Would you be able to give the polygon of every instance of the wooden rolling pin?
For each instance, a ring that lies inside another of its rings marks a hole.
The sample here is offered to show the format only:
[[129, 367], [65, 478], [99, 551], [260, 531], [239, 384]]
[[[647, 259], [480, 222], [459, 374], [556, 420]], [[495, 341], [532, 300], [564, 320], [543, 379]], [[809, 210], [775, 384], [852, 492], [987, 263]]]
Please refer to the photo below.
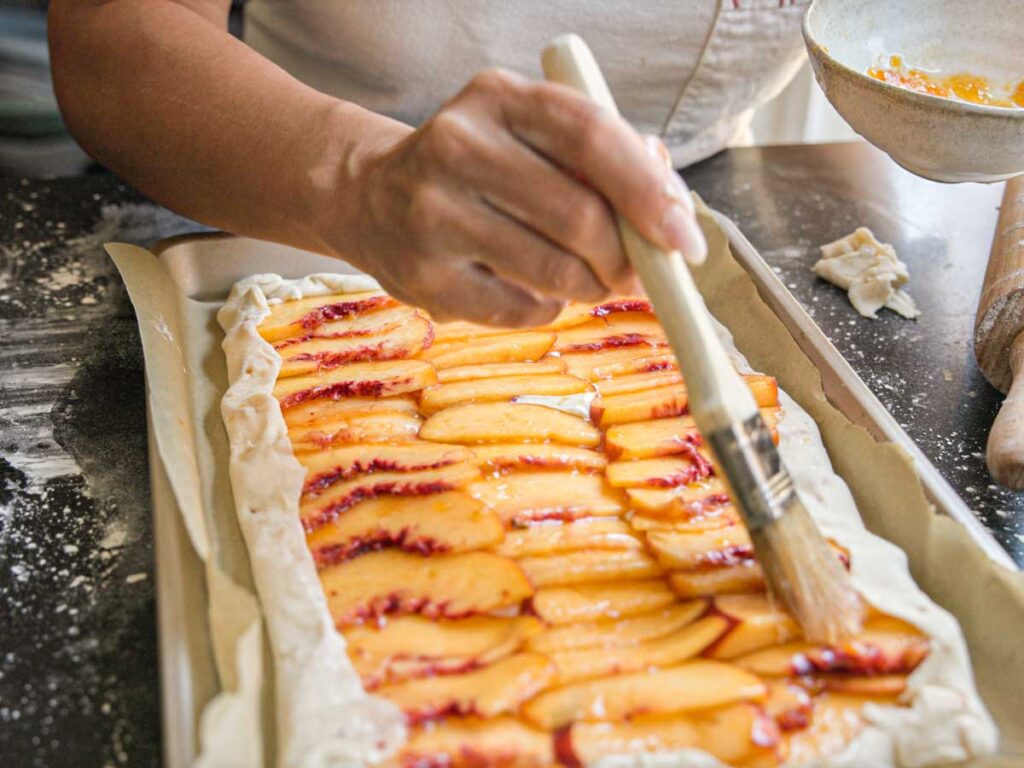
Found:
[[991, 384], [1007, 395], [991, 429], [987, 445], [987, 464], [993, 478], [1002, 485], [1017, 490], [1024, 489], [1024, 175], [1009, 181], [1006, 186], [978, 308], [974, 334], [975, 355], [980, 368]]

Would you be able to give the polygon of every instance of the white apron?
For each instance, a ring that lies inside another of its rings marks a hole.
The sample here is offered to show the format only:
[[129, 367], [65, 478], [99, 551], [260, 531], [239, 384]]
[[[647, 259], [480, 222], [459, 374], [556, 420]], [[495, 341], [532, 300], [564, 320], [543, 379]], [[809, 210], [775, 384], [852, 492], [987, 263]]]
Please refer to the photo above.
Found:
[[688, 165], [744, 138], [753, 109], [779, 92], [799, 67], [804, 53], [799, 28], [806, 0], [377, 0], [248, 0], [245, 18], [245, 42], [303, 81], [324, 92], [417, 126], [479, 70], [497, 66], [539, 78], [539, 52], [553, 36], [570, 30], [581, 35], [594, 50], [624, 116], [641, 132], [660, 135], [669, 147], [676, 165]]

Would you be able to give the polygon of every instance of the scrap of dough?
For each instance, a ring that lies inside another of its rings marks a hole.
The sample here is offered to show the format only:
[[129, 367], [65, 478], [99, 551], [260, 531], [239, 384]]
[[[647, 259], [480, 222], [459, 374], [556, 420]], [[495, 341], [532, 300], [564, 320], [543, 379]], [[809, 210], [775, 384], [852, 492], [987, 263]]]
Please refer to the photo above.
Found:
[[861, 315], [874, 319], [878, 310], [885, 307], [909, 319], [915, 319], [921, 314], [909, 293], [901, 289], [909, 280], [909, 272], [906, 264], [900, 261], [891, 245], [879, 242], [868, 228], [860, 227], [851, 234], [821, 247], [822, 257], [812, 268], [815, 274], [847, 291], [851, 302]]

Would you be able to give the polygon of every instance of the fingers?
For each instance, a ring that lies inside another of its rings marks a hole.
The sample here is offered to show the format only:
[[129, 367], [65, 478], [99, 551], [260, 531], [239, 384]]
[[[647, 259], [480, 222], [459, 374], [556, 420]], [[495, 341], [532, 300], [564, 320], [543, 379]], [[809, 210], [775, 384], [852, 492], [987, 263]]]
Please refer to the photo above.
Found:
[[556, 84], [510, 81], [507, 97], [501, 100], [502, 112], [509, 129], [522, 140], [553, 161], [580, 174], [646, 237], [664, 249], [681, 251], [692, 259], [702, 260], [707, 249], [691, 208], [684, 200], [675, 176], [625, 121], [572, 90]]
[[448, 287], [440, 297], [442, 305], [434, 308], [428, 307], [435, 319], [442, 320], [459, 318], [482, 324], [503, 327], [523, 327], [544, 325], [552, 321], [562, 309], [563, 304], [560, 300], [537, 296], [519, 286], [502, 279], [485, 266], [466, 260], [459, 260], [452, 263], [446, 273]]

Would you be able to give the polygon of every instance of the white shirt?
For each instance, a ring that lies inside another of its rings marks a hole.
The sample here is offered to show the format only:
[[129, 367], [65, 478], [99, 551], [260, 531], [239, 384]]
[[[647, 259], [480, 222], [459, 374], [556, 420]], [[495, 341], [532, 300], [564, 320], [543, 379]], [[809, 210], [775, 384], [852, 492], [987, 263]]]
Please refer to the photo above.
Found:
[[570, 30], [581, 35], [594, 51], [623, 114], [639, 131], [662, 136], [677, 165], [686, 165], [710, 155], [744, 136], [753, 109], [776, 94], [788, 82], [802, 61], [804, 49], [799, 29], [806, 0], [250, 0], [246, 7], [245, 41], [301, 80], [322, 91], [413, 125], [419, 124], [481, 69], [498, 66], [540, 78], [539, 53], [554, 36]]

